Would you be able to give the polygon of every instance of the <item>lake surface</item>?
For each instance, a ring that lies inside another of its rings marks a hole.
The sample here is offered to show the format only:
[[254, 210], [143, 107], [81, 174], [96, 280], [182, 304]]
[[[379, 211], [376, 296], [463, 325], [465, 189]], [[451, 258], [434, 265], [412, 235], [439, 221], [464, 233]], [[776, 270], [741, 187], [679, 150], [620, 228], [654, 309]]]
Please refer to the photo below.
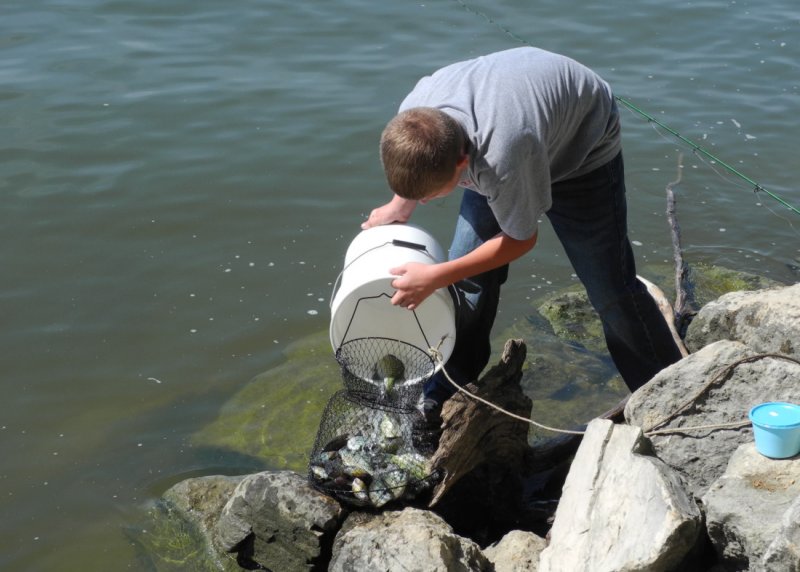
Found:
[[[653, 0], [589, 3], [577, 0], [384, 2], [258, 1], [7, 0], [0, 9], [0, 167], [2, 267], [0, 294], [2, 365], [0, 414], [0, 570], [145, 570], [125, 532], [142, 521], [145, 510], [171, 485], [188, 476], [236, 472], [240, 468], [200, 456], [188, 445], [191, 435], [214, 420], [224, 402], [256, 375], [280, 364], [288, 344], [328, 329], [330, 292], [349, 243], [366, 213], [389, 198], [376, 153], [380, 130], [419, 77], [447, 63], [526, 43], [568, 55], [597, 70], [627, 99], [793, 205], [798, 206], [797, 126], [800, 109], [800, 19], [796, 0], [665, 2]], [[634, 113], [622, 111], [631, 231], [640, 263], [671, 263], [672, 249], [665, 214], [665, 186], [676, 177], [679, 152], [684, 152], [682, 182], [676, 189], [685, 256], [689, 262], [708, 262], [796, 283], [800, 261], [800, 217]], [[537, 248], [514, 266], [497, 322], [498, 330], [531, 313], [530, 298], [573, 284], [572, 271], [546, 223]], [[419, 208], [413, 219], [448, 246], [458, 199], [453, 197]]]

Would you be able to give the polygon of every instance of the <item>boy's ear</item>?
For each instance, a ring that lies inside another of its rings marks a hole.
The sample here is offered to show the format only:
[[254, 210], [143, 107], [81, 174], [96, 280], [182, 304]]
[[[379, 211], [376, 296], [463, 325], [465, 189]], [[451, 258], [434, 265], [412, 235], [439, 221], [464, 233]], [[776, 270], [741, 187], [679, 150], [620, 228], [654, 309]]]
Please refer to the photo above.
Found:
[[465, 154], [459, 159], [459, 160], [456, 166], [457, 170], [461, 171], [460, 170], [467, 166], [469, 159], [469, 155]]

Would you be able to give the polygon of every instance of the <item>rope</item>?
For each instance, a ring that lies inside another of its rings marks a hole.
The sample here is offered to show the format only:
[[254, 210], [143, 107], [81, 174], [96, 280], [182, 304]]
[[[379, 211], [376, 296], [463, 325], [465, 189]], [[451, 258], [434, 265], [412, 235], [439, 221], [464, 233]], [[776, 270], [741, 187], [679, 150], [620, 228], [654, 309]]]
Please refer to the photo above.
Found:
[[429, 351], [433, 357], [440, 365], [445, 378], [460, 392], [514, 419], [528, 423], [539, 428], [553, 432], [566, 434], [579, 435], [584, 435], [585, 431], [577, 431], [561, 429], [548, 426], [537, 422], [529, 418], [523, 417], [508, 411], [485, 399], [467, 390], [454, 381], [447, 372], [444, 366], [441, 352], [435, 348], [430, 348]]
[[734, 369], [743, 364], [750, 363], [766, 358], [784, 359], [800, 366], [800, 361], [785, 355], [779, 354], [766, 353], [747, 357], [737, 360], [723, 369], [702, 387], [695, 394], [685, 401], [673, 412], [657, 422], [644, 432], [647, 436], [677, 433], [687, 431], [724, 428], [739, 428], [750, 424], [749, 420], [736, 422], [702, 426], [679, 427], [657, 430], [694, 404], [713, 386], [730, 376]]
[[[740, 365], [753, 362], [768, 357], [787, 360], [800, 365], [800, 361], [785, 355], [768, 353], [743, 358], [731, 364], [715, 376], [690, 398], [683, 403], [673, 412], [654, 424], [648, 429], [643, 429], [643, 433], [648, 437], [654, 436], [705, 430], [728, 429], [738, 429], [752, 424], [749, 420], [725, 423], [658, 429], [655, 428], [662, 426], [675, 418], [683, 411], [692, 405], [715, 384], [727, 377]], [[452, 379], [444, 365], [442, 355], [438, 348], [430, 347], [429, 352], [435, 361], [441, 366], [441, 370], [447, 380], [455, 387], [457, 391], [498, 411], [514, 419], [525, 422], [541, 429], [557, 433], [576, 435], [584, 435], [586, 431], [577, 431], [555, 428], [539, 423], [534, 420], [514, 414], [483, 398], [467, 390]]]

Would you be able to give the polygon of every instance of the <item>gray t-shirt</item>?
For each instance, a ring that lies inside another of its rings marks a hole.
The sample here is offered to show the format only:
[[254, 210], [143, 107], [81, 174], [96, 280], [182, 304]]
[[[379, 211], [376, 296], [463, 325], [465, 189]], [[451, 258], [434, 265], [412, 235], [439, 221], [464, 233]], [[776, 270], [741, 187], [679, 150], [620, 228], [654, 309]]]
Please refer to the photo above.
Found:
[[499, 52], [447, 66], [421, 79], [400, 106], [400, 111], [416, 107], [431, 107], [440, 109], [458, 121], [464, 129], [471, 144], [467, 177], [460, 184], [486, 196], [502, 230], [513, 238], [521, 240], [531, 237], [538, 229], [537, 219], [552, 206], [551, 184], [586, 174], [613, 159], [621, 150], [619, 114], [609, 85], [594, 72], [570, 58], [535, 48], [523, 47]]

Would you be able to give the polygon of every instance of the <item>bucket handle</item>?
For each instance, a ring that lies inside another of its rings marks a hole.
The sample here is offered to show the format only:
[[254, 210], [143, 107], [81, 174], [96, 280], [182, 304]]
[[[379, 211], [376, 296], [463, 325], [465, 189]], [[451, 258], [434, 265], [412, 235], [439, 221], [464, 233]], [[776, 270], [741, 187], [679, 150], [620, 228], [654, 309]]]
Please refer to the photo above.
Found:
[[[382, 292], [381, 294], [359, 298], [349, 320], [340, 344], [340, 348], [347, 341], [347, 337], [354, 318], [358, 311], [358, 307], [362, 301], [380, 298], [383, 297], [391, 298], [391, 295]], [[413, 316], [426, 344], [430, 347], [430, 343], [417, 315], [416, 310], [411, 310]]]
[[[362, 301], [384, 297], [391, 299], [392, 295], [384, 292], [377, 295], [364, 297], [358, 299], [349, 320], [340, 344], [340, 348], [346, 342], [349, 331], [358, 309], [358, 307]], [[447, 287], [455, 306], [456, 316], [460, 314], [459, 310], [461, 303], [460, 298], [457, 293], [457, 289], [452, 285]], [[428, 347], [432, 347], [420, 322], [416, 310], [411, 310], [417, 325]], [[447, 335], [437, 342], [439, 346], [445, 340]]]
[[391, 243], [395, 246], [403, 247], [412, 249], [420, 251], [427, 251], [427, 247], [425, 245], [397, 239], [393, 239]]

